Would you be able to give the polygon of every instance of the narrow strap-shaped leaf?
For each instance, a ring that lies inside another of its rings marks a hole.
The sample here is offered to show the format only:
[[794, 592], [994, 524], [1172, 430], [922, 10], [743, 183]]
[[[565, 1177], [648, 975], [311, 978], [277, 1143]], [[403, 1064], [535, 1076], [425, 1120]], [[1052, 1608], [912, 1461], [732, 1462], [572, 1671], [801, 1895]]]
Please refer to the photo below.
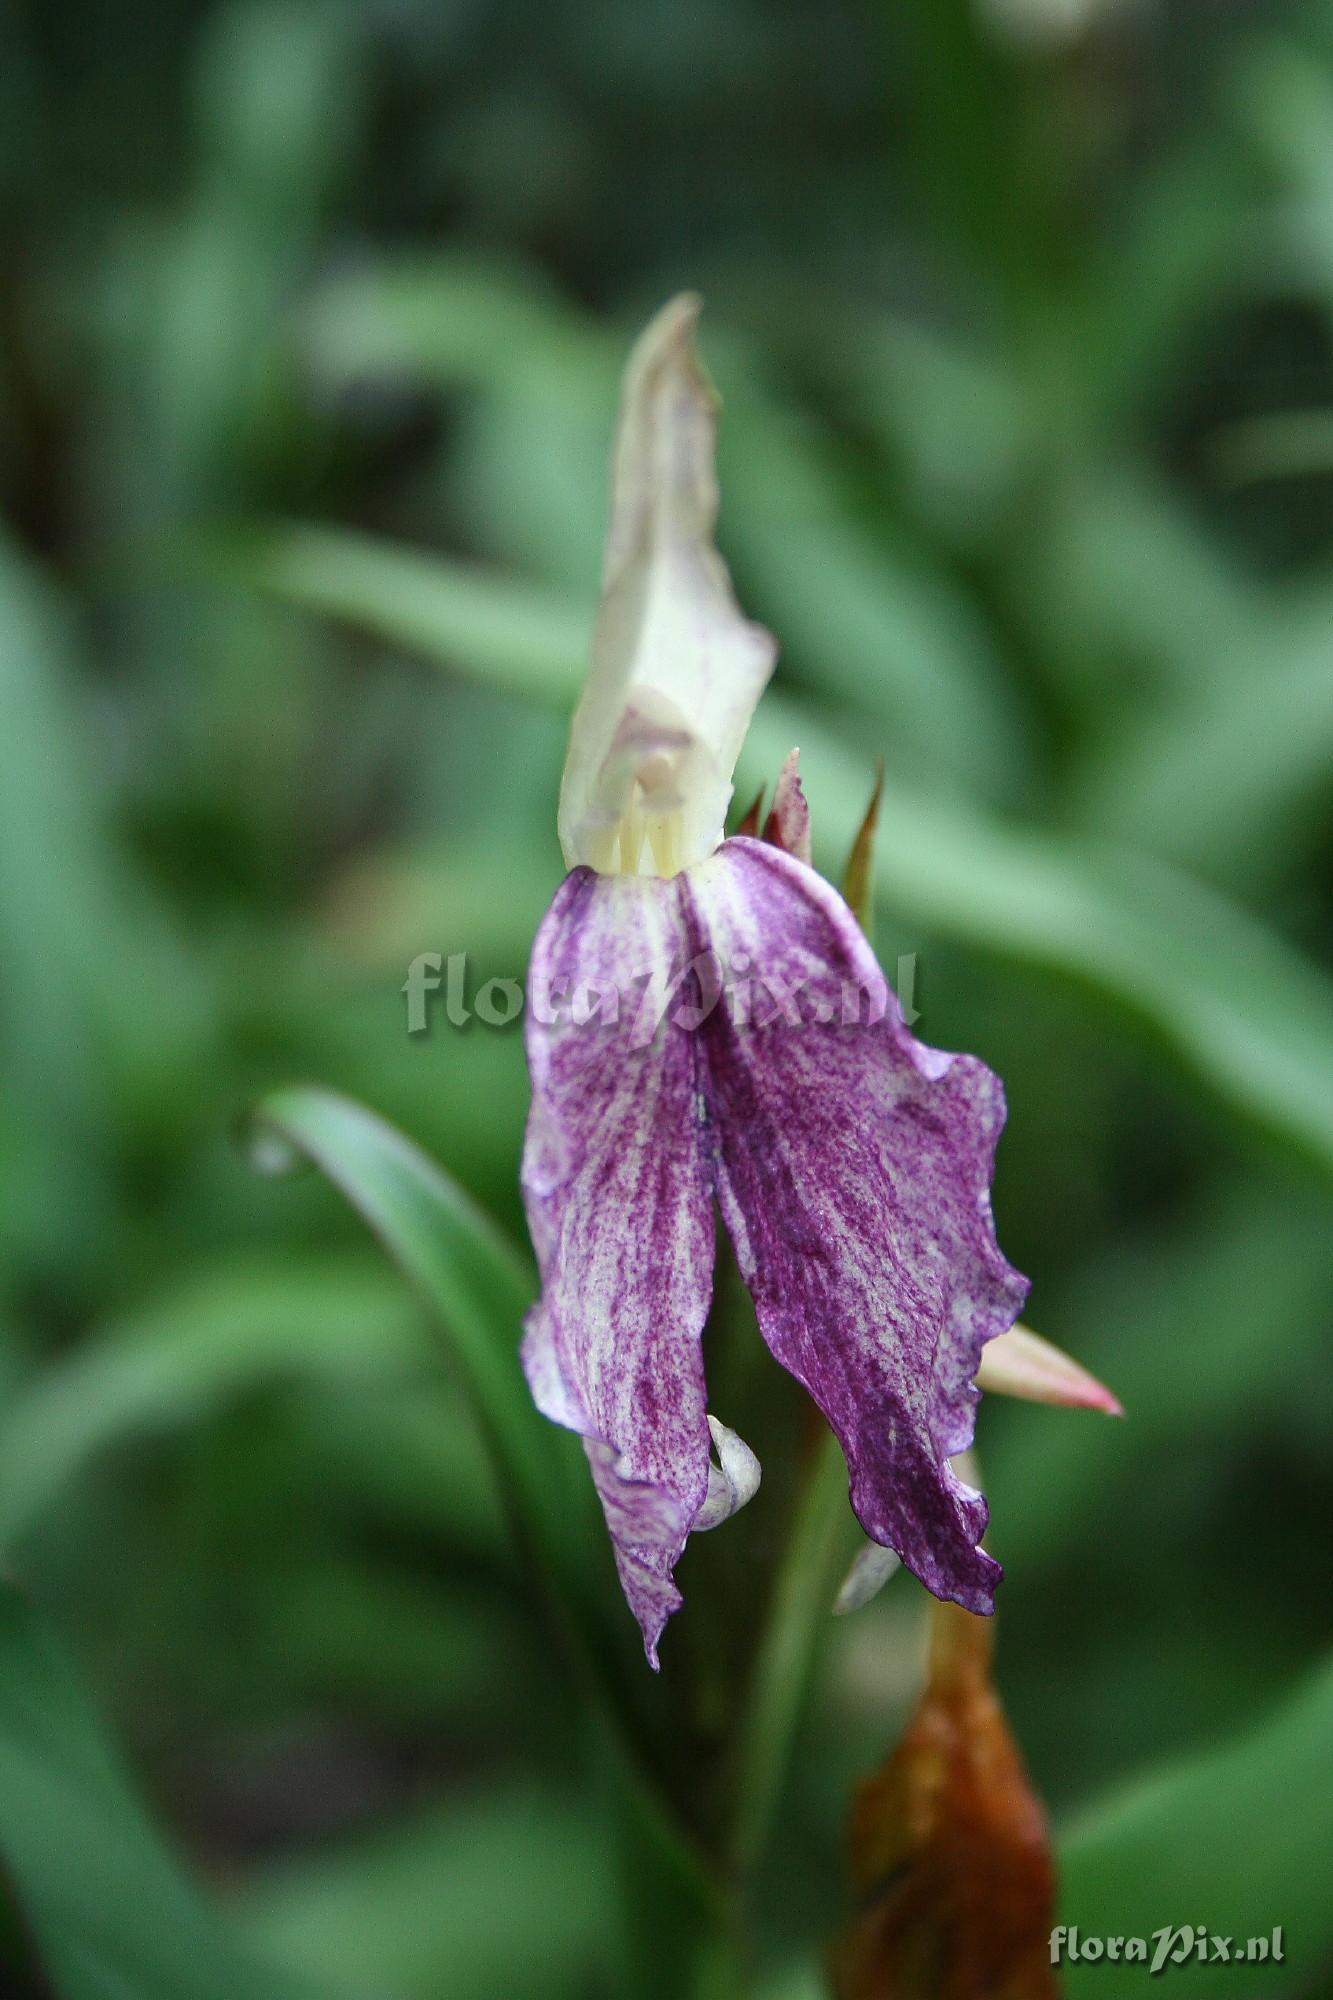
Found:
[[0, 1545], [11, 1546], [42, 1516], [52, 1499], [96, 1454], [148, 1433], [194, 1424], [227, 1399], [273, 1381], [407, 1380], [432, 1356], [420, 1311], [370, 1249], [356, 1257], [221, 1261], [95, 1331], [9, 1396], [0, 1412]]
[[[1333, 986], [1280, 937], [1227, 898], [1145, 854], [1009, 825], [940, 797], [926, 797], [898, 784], [890, 773], [880, 809], [877, 849], [877, 901], [881, 913], [1009, 961], [1042, 967], [1101, 993], [1159, 1037], [1182, 1067], [1246, 1122], [1280, 1137], [1327, 1172], [1333, 1172], [1333, 1077], [1326, 1057], [1333, 1031]], [[798, 707], [769, 697], [755, 719], [741, 764], [742, 780], [773, 763], [785, 741], [800, 740], [815, 811], [816, 846], [836, 855], [853, 836], [863, 762]]]
[[587, 1799], [544, 1795], [527, 1788], [473, 1793], [287, 1861], [254, 1884], [243, 1905], [253, 1935], [276, 1954], [320, 1968], [329, 1979], [350, 1980], [361, 1993], [460, 1996], [538, 1993], [564, 2000], [602, 1987], [597, 1974], [610, 1955], [616, 1931], [618, 1881], [603, 1826], [587, 1809]]
[[537, 1415], [518, 1367], [518, 1341], [522, 1318], [535, 1292], [535, 1275], [527, 1261], [465, 1193], [402, 1133], [372, 1112], [333, 1091], [301, 1085], [273, 1092], [252, 1111], [247, 1130], [251, 1160], [259, 1170], [281, 1174], [306, 1159], [319, 1167], [355, 1207], [431, 1307], [447, 1337], [447, 1352], [474, 1407], [504, 1503], [531, 1564], [534, 1586], [571, 1669], [619, 1758], [628, 1792], [692, 1894], [710, 1904], [716, 1889], [653, 1769], [632, 1692], [639, 1682], [625, 1643], [630, 1628], [611, 1589], [610, 1565], [585, 1463], [576, 1441]]
[[38, 1956], [61, 2000], [283, 2000], [320, 2000], [318, 1987], [253, 1955], [181, 1872], [142, 1810], [65, 1660], [31, 1608], [12, 1587], [0, 1584], [0, 1860]]
[[287, 1172], [304, 1158], [316, 1164], [353, 1204], [430, 1306], [447, 1334], [447, 1352], [487, 1440], [504, 1502], [541, 1561], [544, 1573], [557, 1578], [561, 1590], [583, 1597], [587, 1578], [580, 1573], [578, 1502], [587, 1485], [561, 1438], [534, 1411], [517, 1362], [523, 1315], [535, 1294], [535, 1276], [528, 1262], [463, 1190], [400, 1132], [364, 1107], [328, 1089], [294, 1086], [270, 1094], [252, 1112], [248, 1130], [250, 1158], [261, 1172]]
[[[898, 784], [890, 771], [880, 812], [877, 901], [882, 912], [991, 955], [1049, 970], [1104, 995], [1159, 1037], [1181, 1067], [1251, 1126], [1277, 1136], [1333, 1175], [1333, 1088], [1325, 1055], [1333, 1025], [1333, 995], [1327, 979], [1244, 909], [1182, 873], [1131, 850], [1003, 823], [942, 796], [918, 794]], [[469, 643], [466, 623], [441, 592], [437, 616], [406, 631], [392, 604], [393, 553], [389, 552], [358, 606], [343, 600], [340, 613], [477, 679], [556, 701], [572, 700], [582, 670], [572, 639], [577, 627], [559, 593], [547, 593], [560, 639], [532, 672], [530, 591], [521, 585], [514, 596], [511, 637], [498, 624], [483, 647]], [[781, 762], [792, 742], [801, 743], [819, 850], [831, 858], [852, 841], [866, 780], [862, 760], [801, 707], [769, 695], [753, 723], [740, 767], [742, 785], [757, 783]], [[283, 592], [283, 561], [272, 559], [262, 580]], [[328, 530], [321, 563], [334, 564], [338, 538]], [[295, 589], [296, 602], [315, 603], [309, 591]]]
[[564, 701], [576, 690], [591, 635], [591, 615], [549, 588], [376, 537], [296, 522], [282, 522], [241, 531], [198, 548], [197, 559], [207, 567], [315, 613], [365, 627], [379, 637], [436, 658], [462, 674], [487, 679], [538, 699]]
[[832, 1432], [821, 1430], [814, 1444], [788, 1532], [754, 1666], [752, 1684], [734, 1754], [736, 1770], [736, 1803], [731, 1832], [731, 1854], [738, 1871], [751, 1869], [763, 1853], [786, 1777], [820, 1638], [828, 1632], [837, 1579], [846, 1568], [855, 1525], [848, 1502], [846, 1467]]
[[[1142, 1937], [1153, 1953], [1153, 1933], [1165, 1924], [1229, 1938], [1229, 1957], [1196, 1958], [1197, 1936], [1177, 1968], [1192, 1990], [1244, 1992], [1248, 2000], [1310, 1990], [1333, 1948], [1333, 1902], [1327, 1894], [1327, 1857], [1333, 1850], [1333, 1666], [1332, 1661], [1274, 1715], [1235, 1741], [1143, 1778], [1090, 1808], [1069, 1827], [1061, 1844], [1062, 1918], [1085, 1938]], [[1066, 1963], [1062, 1974], [1069, 1995], [1125, 2000], [1142, 1992], [1147, 1965], [1124, 1957]], [[1251, 1938], [1268, 1940], [1268, 1959], [1236, 1960]], [[1281, 1926], [1282, 1961], [1273, 1960], [1273, 1926]]]

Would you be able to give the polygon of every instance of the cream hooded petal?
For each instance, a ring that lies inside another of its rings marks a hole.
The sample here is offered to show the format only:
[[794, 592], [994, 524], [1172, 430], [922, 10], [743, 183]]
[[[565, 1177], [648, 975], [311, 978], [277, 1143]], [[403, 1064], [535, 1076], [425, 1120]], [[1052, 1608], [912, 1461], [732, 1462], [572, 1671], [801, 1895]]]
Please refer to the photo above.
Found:
[[722, 838], [736, 757], [777, 653], [771, 635], [742, 617], [713, 537], [719, 503], [714, 461], [717, 405], [694, 352], [698, 299], [684, 294], [665, 306], [641, 336], [627, 366], [612, 468], [612, 494], [601, 599], [588, 678], [574, 717], [560, 800], [559, 831], [567, 865], [587, 864], [600, 872], [669, 876], [712, 853]]

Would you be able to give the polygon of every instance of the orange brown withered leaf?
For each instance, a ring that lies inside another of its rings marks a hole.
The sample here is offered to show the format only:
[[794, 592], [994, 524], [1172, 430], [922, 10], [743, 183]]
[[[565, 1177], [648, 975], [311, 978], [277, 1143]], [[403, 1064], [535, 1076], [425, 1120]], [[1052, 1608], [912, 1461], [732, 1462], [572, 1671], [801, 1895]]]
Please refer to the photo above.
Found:
[[757, 793], [751, 805], [737, 826], [736, 830], [737, 836], [758, 837], [765, 792], [762, 786]]
[[1045, 1818], [990, 1680], [993, 1625], [949, 1602], [931, 1607], [931, 1649], [926, 1689], [901, 1741], [878, 1772], [861, 1787], [853, 1808], [849, 1861], [860, 1912], [835, 1953], [832, 1969], [837, 2000], [1055, 2000], [1059, 1989], [1048, 1955], [1055, 1889]]

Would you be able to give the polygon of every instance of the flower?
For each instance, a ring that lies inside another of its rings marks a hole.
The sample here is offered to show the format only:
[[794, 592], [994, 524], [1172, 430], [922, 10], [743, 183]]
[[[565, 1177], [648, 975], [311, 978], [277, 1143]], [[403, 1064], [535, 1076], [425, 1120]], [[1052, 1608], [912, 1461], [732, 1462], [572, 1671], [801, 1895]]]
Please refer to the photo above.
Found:
[[772, 638], [742, 617], [715, 543], [714, 403], [693, 351], [698, 301], [680, 297], [641, 336], [627, 368], [616, 443], [603, 591], [588, 679], [573, 722], [558, 821], [568, 870], [534, 941], [527, 1037], [532, 1093], [522, 1185], [543, 1288], [526, 1326], [522, 1360], [538, 1408], [582, 1436], [625, 1590], [653, 1666], [665, 1621], [682, 1602], [672, 1574], [690, 1531], [717, 1525], [758, 1486], [754, 1454], [707, 1410], [701, 1339], [712, 1291], [715, 1204], [728, 1231], [767, 1345], [821, 1409], [846, 1454], [852, 1506], [871, 1541], [895, 1552], [937, 1596], [989, 1613], [1000, 1568], [979, 1546], [987, 1504], [948, 1464], [972, 1439], [981, 1347], [1013, 1325], [1029, 1288], [996, 1246], [988, 1192], [1005, 1106], [1000, 1082], [978, 1059], [930, 1050], [914, 1038], [850, 908], [809, 865], [808, 815], [792, 753], [762, 838], [723, 835], [736, 756], [776, 655]]

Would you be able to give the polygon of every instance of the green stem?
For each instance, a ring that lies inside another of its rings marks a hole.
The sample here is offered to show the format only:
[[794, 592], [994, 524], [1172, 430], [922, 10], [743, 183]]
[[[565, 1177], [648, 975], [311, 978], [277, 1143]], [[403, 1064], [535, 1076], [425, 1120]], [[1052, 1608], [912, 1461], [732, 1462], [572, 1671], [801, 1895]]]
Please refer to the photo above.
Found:
[[730, 1893], [725, 1899], [722, 1920], [706, 1942], [700, 1956], [694, 1986], [695, 2000], [744, 2000], [751, 1987], [750, 1972], [740, 1898]]
[[738, 1755], [737, 1801], [729, 1848], [730, 1863], [738, 1880], [744, 1881], [763, 1850], [789, 1762], [818, 1639], [827, 1620], [846, 1555], [847, 1487], [842, 1455], [832, 1434], [822, 1435], [797, 1504], [791, 1536], [776, 1576], [770, 1610], [757, 1655]]
[[597, 1752], [611, 1763], [607, 1777], [622, 1780], [606, 1790], [611, 1810], [612, 1851], [620, 1886], [618, 1935], [613, 1947], [620, 1989], [634, 1994], [637, 2000], [741, 2000], [748, 1989], [739, 1903], [719, 1862], [707, 1862], [702, 1868], [685, 1863], [680, 1846], [659, 1812], [639, 1792], [624, 1785], [625, 1767], [604, 1737]]

